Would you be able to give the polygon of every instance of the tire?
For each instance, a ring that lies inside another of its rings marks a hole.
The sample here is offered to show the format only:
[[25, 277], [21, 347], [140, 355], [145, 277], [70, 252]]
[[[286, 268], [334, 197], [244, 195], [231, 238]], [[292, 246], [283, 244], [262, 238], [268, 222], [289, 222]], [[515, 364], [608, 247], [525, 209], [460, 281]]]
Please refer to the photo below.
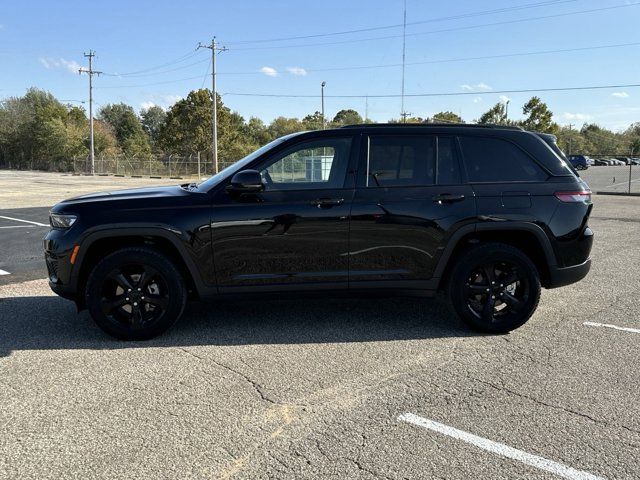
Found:
[[536, 310], [540, 299], [541, 285], [537, 269], [529, 257], [520, 250], [509, 245], [491, 242], [474, 246], [460, 255], [453, 264], [446, 288], [450, 306], [460, 319], [475, 330], [490, 333], [507, 333], [525, 324]]
[[92, 318], [101, 329], [113, 337], [124, 340], [146, 340], [158, 336], [168, 329], [180, 318], [186, 305], [187, 295], [184, 279], [173, 263], [164, 255], [151, 249], [142, 247], [128, 247], [109, 254], [95, 266], [89, 275], [85, 292], [86, 304]]

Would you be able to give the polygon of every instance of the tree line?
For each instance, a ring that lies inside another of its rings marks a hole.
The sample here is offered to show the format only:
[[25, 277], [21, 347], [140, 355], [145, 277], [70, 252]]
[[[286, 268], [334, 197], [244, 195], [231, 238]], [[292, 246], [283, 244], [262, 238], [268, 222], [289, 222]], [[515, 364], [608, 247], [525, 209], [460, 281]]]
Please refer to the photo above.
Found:
[[[207, 88], [193, 91], [166, 110], [154, 105], [138, 113], [130, 105], [119, 103], [105, 105], [100, 108], [94, 122], [94, 147], [97, 156], [111, 156], [124, 155], [131, 159], [143, 160], [162, 154], [190, 155], [202, 152], [207, 157], [210, 153], [212, 123], [211, 118], [212, 94]], [[88, 119], [84, 109], [58, 100], [48, 92], [31, 87], [22, 97], [11, 97], [0, 102], [0, 167], [64, 170], [68, 168], [70, 158], [87, 156], [89, 151]], [[474, 122], [486, 124], [518, 125], [526, 129], [555, 134], [566, 153], [628, 155], [640, 152], [640, 123], [635, 123], [623, 132], [614, 132], [594, 124], [585, 124], [580, 130], [558, 125], [553, 118], [553, 113], [539, 97], [532, 97], [522, 108], [524, 120], [516, 121], [507, 118], [505, 103], [497, 103]], [[373, 123], [352, 109], [341, 109], [332, 119], [326, 119], [317, 111], [302, 118], [277, 117], [267, 125], [257, 117], [245, 118], [224, 105], [221, 98], [217, 96], [219, 159], [225, 163], [233, 162], [272, 140], [284, 135], [303, 130], [337, 127], [350, 124]], [[450, 111], [442, 111], [429, 118], [409, 117], [403, 120], [408, 123], [463, 123], [463, 118]], [[396, 118], [388, 121], [396, 124], [401, 120]]]

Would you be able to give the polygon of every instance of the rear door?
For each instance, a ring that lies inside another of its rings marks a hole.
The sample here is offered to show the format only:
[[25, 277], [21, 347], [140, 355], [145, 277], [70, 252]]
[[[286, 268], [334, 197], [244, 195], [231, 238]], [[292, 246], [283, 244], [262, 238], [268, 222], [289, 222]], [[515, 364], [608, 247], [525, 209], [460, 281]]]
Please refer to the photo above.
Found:
[[350, 270], [349, 283], [352, 289], [391, 285], [409, 288], [428, 288], [436, 265], [451, 233], [464, 223], [473, 221], [475, 206], [474, 195], [471, 187], [463, 183], [455, 137], [418, 134], [372, 133], [364, 138], [358, 173], [358, 181], [353, 203], [349, 249]]

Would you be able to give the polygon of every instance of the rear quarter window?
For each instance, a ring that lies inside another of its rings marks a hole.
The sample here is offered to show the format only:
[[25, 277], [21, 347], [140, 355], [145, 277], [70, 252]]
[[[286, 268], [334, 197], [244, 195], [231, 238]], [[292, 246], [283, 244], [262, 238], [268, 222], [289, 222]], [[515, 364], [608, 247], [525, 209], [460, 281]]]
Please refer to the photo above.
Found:
[[546, 180], [547, 175], [537, 163], [519, 147], [512, 143], [503, 139], [487, 137], [460, 137], [460, 142], [468, 178], [470, 182], [505, 182], [524, 181], [533, 182]]

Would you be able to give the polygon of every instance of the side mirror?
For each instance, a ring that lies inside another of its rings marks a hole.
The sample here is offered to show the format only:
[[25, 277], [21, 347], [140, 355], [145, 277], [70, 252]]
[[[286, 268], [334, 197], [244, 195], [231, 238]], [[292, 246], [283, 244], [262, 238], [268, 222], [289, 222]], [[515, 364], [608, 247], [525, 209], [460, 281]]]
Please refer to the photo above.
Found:
[[264, 190], [264, 186], [261, 175], [257, 170], [242, 170], [234, 175], [231, 180], [230, 184], [227, 188], [227, 191], [239, 193], [256, 193]]

